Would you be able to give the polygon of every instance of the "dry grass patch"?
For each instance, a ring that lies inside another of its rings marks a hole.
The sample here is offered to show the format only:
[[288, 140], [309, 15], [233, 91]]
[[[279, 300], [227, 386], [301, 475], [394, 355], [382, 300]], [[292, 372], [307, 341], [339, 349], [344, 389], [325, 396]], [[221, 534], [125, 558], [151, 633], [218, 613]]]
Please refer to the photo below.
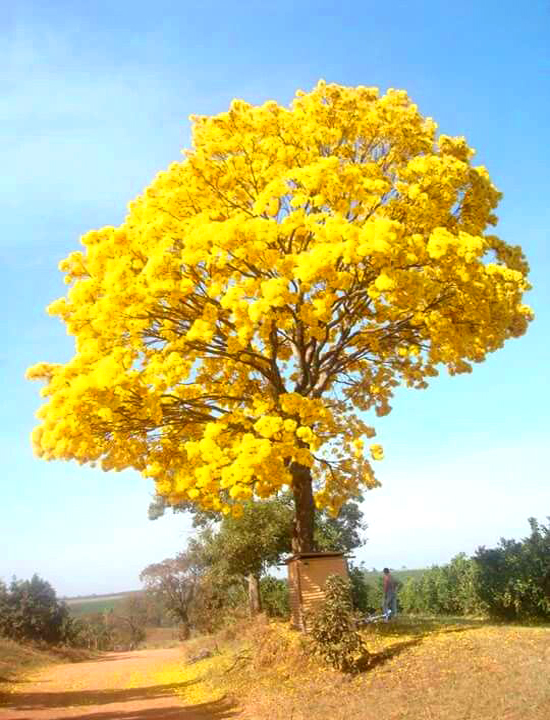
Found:
[[273, 658], [273, 664], [263, 672], [250, 666], [250, 683], [244, 704], [246, 717], [256, 720], [350, 720], [377, 720], [381, 717], [392, 720], [547, 720], [550, 703], [550, 629], [487, 625], [480, 623], [409, 622], [401, 620], [387, 625], [371, 627], [364, 633], [367, 646], [372, 655], [370, 667], [359, 675], [349, 676], [314, 665], [306, 655], [300, 668], [296, 666], [296, 659]]
[[[177, 695], [188, 706], [229, 699], [240, 707], [239, 717], [255, 720], [376, 720], [383, 716], [385, 720], [548, 720], [550, 703], [550, 628], [494, 625], [478, 622], [397, 619], [394, 623], [371, 626], [363, 633], [371, 657], [368, 668], [357, 675], [346, 675], [323, 666], [309, 652], [307, 639], [284, 623], [267, 621], [261, 618], [254, 622], [242, 623], [217, 635], [188, 642], [181, 660], [155, 673], [155, 684], [178, 685]], [[211, 655], [196, 662], [188, 662], [205, 651]]]
[[45, 648], [28, 644], [22, 644], [0, 637], [0, 689], [5, 689], [4, 687], [8, 682], [12, 682], [17, 678], [41, 667], [55, 663], [66, 662], [77, 662], [93, 657], [91, 652], [65, 648]]
[[141, 648], [151, 649], [164, 648], [172, 648], [181, 645], [181, 641], [179, 637], [179, 632], [177, 628], [167, 627], [147, 627], [145, 630], [146, 636], [144, 641], [138, 646]]

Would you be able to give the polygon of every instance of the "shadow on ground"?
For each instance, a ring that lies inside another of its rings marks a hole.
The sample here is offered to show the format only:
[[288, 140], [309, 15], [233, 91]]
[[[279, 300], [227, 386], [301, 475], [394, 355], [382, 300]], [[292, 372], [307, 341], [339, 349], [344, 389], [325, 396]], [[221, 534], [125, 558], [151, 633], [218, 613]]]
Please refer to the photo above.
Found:
[[[186, 707], [176, 706], [129, 711], [125, 710], [86, 714], [80, 714], [72, 717], [71, 720], [197, 720], [223, 720], [236, 717], [237, 712], [230, 703], [223, 701], [218, 701], [198, 704]], [[56, 720], [64, 720], [62, 717]]]
[[418, 645], [422, 643], [422, 636], [414, 639], [395, 644], [391, 647], [377, 653], [370, 653], [360, 658], [357, 664], [355, 671], [361, 673], [372, 670], [375, 667], [382, 665], [400, 654], [409, 648]]
[[[110, 652], [91, 657], [74, 660], [70, 662], [85, 663], [112, 662], [124, 660], [128, 660], [129, 658], [127, 653], [118, 654], [115, 652]], [[131, 658], [133, 662], [147, 659], [145, 656], [141, 656], [136, 652], [132, 652]]]
[[450, 627], [448, 621], [442, 621], [438, 619], [418, 619], [400, 618], [396, 621], [375, 625], [366, 628], [361, 633], [368, 647], [370, 638], [374, 636], [391, 637], [397, 639], [404, 636], [410, 638], [401, 642], [396, 642], [391, 646], [379, 652], [367, 655], [359, 661], [358, 672], [364, 672], [384, 664], [409, 648], [419, 645], [433, 634], [442, 635], [460, 633], [481, 628], [487, 625], [486, 621], [469, 620], [456, 620]]
[[433, 634], [443, 634], [458, 633], [481, 628], [487, 627], [488, 623], [483, 620], [453, 620], [452, 624], [449, 620], [429, 619], [420, 619], [398, 618], [396, 620], [385, 623], [369, 626], [362, 631], [367, 638], [370, 634], [396, 637], [404, 635], [418, 637], [427, 637]]
[[[238, 711], [227, 701], [221, 700], [213, 702], [203, 703], [185, 707], [178, 705], [160, 707], [156, 708], [128, 710], [109, 710], [105, 712], [83, 712], [77, 715], [71, 715], [70, 720], [224, 720], [237, 717]], [[31, 716], [18, 718], [20, 720], [34, 720]], [[52, 720], [69, 720], [65, 715], [58, 718]]]
[[62, 708], [72, 706], [94, 706], [114, 703], [131, 702], [149, 700], [154, 700], [172, 695], [195, 683], [195, 681], [188, 681], [137, 688], [125, 689], [116, 689], [51, 692], [19, 692], [15, 694], [0, 693], [0, 707], [6, 707], [19, 710]]

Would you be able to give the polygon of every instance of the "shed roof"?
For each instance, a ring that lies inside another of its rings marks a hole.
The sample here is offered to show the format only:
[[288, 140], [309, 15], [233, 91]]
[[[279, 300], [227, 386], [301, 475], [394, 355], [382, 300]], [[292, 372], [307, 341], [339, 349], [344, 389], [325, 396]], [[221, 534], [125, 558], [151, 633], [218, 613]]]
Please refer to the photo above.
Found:
[[299, 559], [305, 558], [330, 557], [342, 557], [346, 554], [342, 552], [305, 552], [303, 553], [296, 553], [290, 556], [290, 557], [283, 561], [283, 564], [287, 564], [294, 560]]

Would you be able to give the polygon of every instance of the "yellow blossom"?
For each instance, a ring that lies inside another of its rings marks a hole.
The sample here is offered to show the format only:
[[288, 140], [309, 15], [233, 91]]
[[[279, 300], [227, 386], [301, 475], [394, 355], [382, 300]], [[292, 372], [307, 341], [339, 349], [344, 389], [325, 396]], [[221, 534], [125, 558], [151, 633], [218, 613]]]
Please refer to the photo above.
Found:
[[[155, 480], [157, 492], [172, 502], [190, 501], [222, 513], [239, 515], [242, 501], [290, 489], [320, 506], [336, 513], [344, 501], [378, 484], [362, 441], [375, 435], [363, 414], [387, 415], [397, 385], [423, 389], [442, 366], [452, 374], [465, 373], [510, 338], [524, 334], [533, 315], [522, 296], [529, 289], [528, 266], [521, 249], [489, 233], [500, 196], [485, 168], [472, 165], [473, 152], [462, 137], [436, 136], [436, 123], [422, 116], [405, 92], [319, 83], [310, 93], [299, 92], [289, 108], [270, 102], [258, 107], [236, 100], [228, 111], [213, 117], [193, 117], [193, 148], [154, 179], [145, 192], [130, 204], [127, 218], [118, 228], [107, 226], [82, 236], [82, 250], [72, 253], [59, 265], [68, 286], [67, 295], [49, 305], [48, 312], [60, 318], [75, 341], [75, 355], [65, 364], [39, 363], [28, 371], [29, 378], [44, 381], [43, 402], [32, 439], [36, 453], [45, 458], [100, 464], [106, 470], [134, 469]], [[371, 459], [383, 459], [381, 445], [370, 445]]]

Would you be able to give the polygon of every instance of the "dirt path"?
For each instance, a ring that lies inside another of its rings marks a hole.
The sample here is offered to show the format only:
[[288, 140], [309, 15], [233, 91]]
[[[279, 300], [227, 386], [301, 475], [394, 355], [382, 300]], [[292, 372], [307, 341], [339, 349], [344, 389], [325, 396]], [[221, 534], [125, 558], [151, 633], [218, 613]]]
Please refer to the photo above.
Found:
[[183, 689], [185, 683], [158, 684], [158, 676], [163, 667], [181, 662], [181, 650], [177, 649], [148, 650], [119, 653], [108, 653], [96, 660], [72, 664], [53, 665], [35, 674], [31, 678], [12, 684], [9, 694], [0, 694], [0, 720], [60, 720], [67, 718], [86, 720], [218, 720], [236, 717], [237, 713], [222, 702], [208, 703], [187, 707], [177, 696], [177, 691]]

